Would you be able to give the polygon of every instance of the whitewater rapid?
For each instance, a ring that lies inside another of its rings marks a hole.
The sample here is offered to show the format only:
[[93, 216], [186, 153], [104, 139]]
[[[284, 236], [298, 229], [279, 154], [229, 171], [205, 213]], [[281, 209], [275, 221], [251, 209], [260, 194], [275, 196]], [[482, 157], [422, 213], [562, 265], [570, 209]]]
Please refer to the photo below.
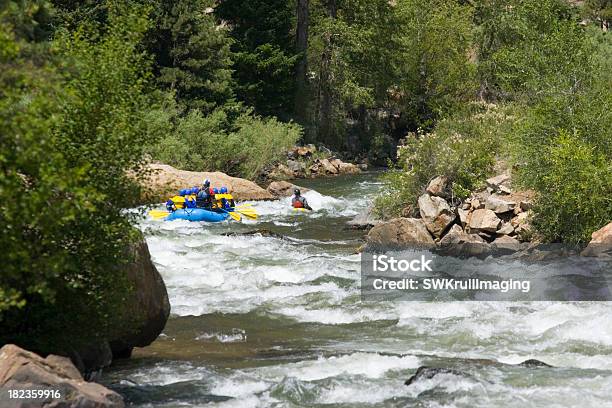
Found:
[[[184, 221], [162, 222], [145, 219], [139, 225], [145, 234], [153, 260], [165, 280], [173, 310], [170, 323], [152, 350], [153, 359], [144, 349], [142, 360], [112, 373], [109, 380], [137, 406], [317, 406], [403, 406], [417, 403], [433, 407], [546, 406], [573, 407], [577, 406], [612, 407], [612, 304], [604, 302], [459, 302], [437, 303], [413, 302], [360, 302], [360, 232], [346, 229], [346, 221], [368, 207], [380, 184], [372, 177], [360, 177], [326, 188], [321, 182], [305, 195], [315, 213], [297, 213], [290, 208], [289, 199], [250, 203], [261, 216], [256, 222], [207, 224]], [[402, 385], [420, 365], [453, 366], [469, 371], [471, 376], [444, 374], [408, 386]], [[556, 367], [549, 369], [528, 369], [511, 366], [533, 357]], [[529, 270], [535, 266], [514, 261], [497, 267]], [[221, 353], [237, 353], [230, 364], [227, 357], [211, 355], [211, 348]], [[155, 390], [151, 395], [136, 393], [136, 389]]]

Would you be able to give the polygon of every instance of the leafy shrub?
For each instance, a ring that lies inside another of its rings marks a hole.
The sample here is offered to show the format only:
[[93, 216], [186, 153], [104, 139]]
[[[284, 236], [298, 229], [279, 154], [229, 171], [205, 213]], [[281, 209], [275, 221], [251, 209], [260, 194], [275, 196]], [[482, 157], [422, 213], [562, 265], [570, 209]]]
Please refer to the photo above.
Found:
[[612, 95], [609, 90], [612, 82], [612, 69], [610, 55], [612, 47], [608, 39], [599, 44], [597, 51], [580, 67], [583, 80], [554, 95], [542, 99], [531, 108], [524, 110], [522, 117], [512, 133], [513, 154], [519, 182], [525, 187], [534, 189], [538, 195], [534, 219], [534, 227], [546, 240], [573, 243], [588, 242], [590, 234], [612, 220], [612, 166]]
[[144, 106], [143, 89], [147, 64], [137, 46], [146, 27], [141, 10], [112, 8], [110, 12], [110, 26], [106, 34], [99, 34], [91, 27], [82, 27], [74, 33], [59, 32], [47, 52], [51, 53], [50, 62], [34, 64], [29, 58], [27, 44], [17, 40], [6, 27], [0, 29], [0, 130], [3, 139], [0, 145], [0, 228], [3, 246], [0, 256], [0, 343], [12, 342], [41, 351], [67, 351], [97, 339], [112, 337], [113, 317], [121, 313], [120, 304], [131, 293], [121, 265], [128, 260], [125, 247], [136, 237], [130, 221], [121, 210], [130, 197], [137, 195], [136, 184], [125, 175], [128, 170], [137, 170], [145, 142], [141, 128]]
[[547, 149], [539, 166], [541, 174], [534, 185], [539, 193], [535, 203], [533, 224], [537, 231], [548, 241], [562, 241], [572, 243], [588, 242], [591, 233], [600, 228], [611, 220], [612, 208], [612, 159], [596, 147], [584, 142], [578, 134], [572, 135], [562, 130]]
[[168, 131], [170, 135], [151, 148], [150, 152], [153, 158], [180, 168], [197, 171], [223, 171], [229, 174], [253, 179], [257, 177], [265, 166], [280, 158], [285, 151], [295, 144], [300, 136], [300, 128], [296, 125], [283, 123], [273, 118], [261, 118], [248, 111], [241, 114], [233, 121], [226, 111], [219, 109], [206, 116], [194, 109], [182, 118], [175, 118], [176, 126]]
[[452, 118], [440, 121], [431, 133], [410, 134], [404, 146], [399, 147], [398, 164], [382, 178], [386, 185], [385, 193], [376, 200], [376, 207], [378, 214], [384, 217], [399, 216], [406, 207], [415, 216], [418, 210], [416, 204], [418, 197], [423, 194], [427, 185], [434, 177], [442, 175], [447, 177], [452, 189], [453, 196], [460, 199], [467, 197], [471, 191], [481, 186], [492, 170], [495, 163], [495, 158], [500, 146], [500, 138], [498, 134], [504, 132], [508, 117], [502, 112], [480, 106], [474, 111]]

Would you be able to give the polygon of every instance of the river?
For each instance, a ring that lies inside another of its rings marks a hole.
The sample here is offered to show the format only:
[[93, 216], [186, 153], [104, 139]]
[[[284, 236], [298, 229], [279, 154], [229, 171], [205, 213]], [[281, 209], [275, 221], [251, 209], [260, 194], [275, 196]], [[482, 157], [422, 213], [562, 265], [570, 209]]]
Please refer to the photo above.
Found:
[[[252, 204], [260, 214], [260, 220], [214, 224], [144, 220], [139, 226], [145, 233], [152, 257], [166, 283], [172, 307], [171, 317], [161, 337], [149, 347], [136, 350], [132, 359], [119, 362], [104, 374], [102, 381], [122, 394], [131, 405], [145, 407], [408, 407], [612, 407], [612, 304], [604, 302], [461, 302], [439, 303], [411, 302], [360, 302], [359, 248], [364, 233], [346, 228], [346, 222], [368, 205], [380, 187], [375, 173], [356, 176], [304, 181], [300, 184], [315, 190], [305, 194], [316, 213], [293, 213], [288, 199]], [[407, 386], [403, 384], [422, 365], [456, 369]], [[512, 365], [533, 357], [555, 367], [528, 368]], [[261, 233], [240, 235], [257, 230]]]

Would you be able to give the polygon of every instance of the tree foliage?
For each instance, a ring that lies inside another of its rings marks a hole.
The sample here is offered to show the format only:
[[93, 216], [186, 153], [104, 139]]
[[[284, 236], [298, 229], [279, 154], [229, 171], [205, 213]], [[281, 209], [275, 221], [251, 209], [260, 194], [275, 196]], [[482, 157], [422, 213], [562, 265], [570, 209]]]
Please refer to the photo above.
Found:
[[0, 37], [0, 134], [4, 135], [0, 148], [0, 222], [4, 247], [0, 260], [3, 266], [0, 276], [0, 342], [12, 341], [37, 350], [68, 350], [99, 337], [111, 336], [112, 318], [130, 291], [120, 266], [127, 262], [126, 247], [134, 237], [130, 221], [121, 210], [137, 193], [136, 185], [125, 171], [137, 169], [144, 142], [140, 130], [142, 114], [146, 105], [143, 93], [147, 61], [137, 47], [148, 22], [140, 16], [142, 10], [118, 6], [110, 10], [109, 30], [102, 33], [93, 25], [85, 23], [75, 32], [60, 31], [48, 48], [49, 56], [43, 64], [28, 55], [29, 45], [18, 38], [10, 27], [3, 25]]

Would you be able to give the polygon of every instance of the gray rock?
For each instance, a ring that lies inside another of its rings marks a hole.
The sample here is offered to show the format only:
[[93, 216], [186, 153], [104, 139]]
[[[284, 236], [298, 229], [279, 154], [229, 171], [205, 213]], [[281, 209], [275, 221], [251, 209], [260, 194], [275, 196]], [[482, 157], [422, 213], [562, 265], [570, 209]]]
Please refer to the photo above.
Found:
[[488, 197], [485, 203], [485, 208], [493, 211], [498, 214], [509, 212], [515, 208], [516, 204], [515, 202], [507, 200], [500, 196], [493, 194]]
[[445, 236], [440, 240], [439, 245], [438, 252], [444, 255], [459, 257], [463, 258], [468, 257], [478, 257], [489, 254], [491, 251], [491, 246], [479, 236], [474, 234], [469, 234], [464, 231], [457, 225], [454, 225]]
[[458, 243], [463, 234], [466, 234], [460, 226], [455, 224], [449, 230], [439, 242], [439, 245], [443, 246]]
[[366, 242], [368, 246], [388, 247], [424, 247], [426, 248], [433, 247], [435, 244], [422, 219], [408, 218], [396, 218], [389, 221], [376, 225], [371, 229], [366, 237]]
[[501, 221], [493, 211], [488, 209], [478, 209], [471, 213], [468, 222], [470, 232], [496, 232], [498, 228], [501, 223]]
[[426, 380], [431, 379], [437, 375], [444, 374], [448, 374], [457, 376], [468, 377], [472, 377], [471, 375], [465, 372], [454, 369], [441, 367], [439, 368], [422, 366], [417, 369], [414, 375], [409, 378], [404, 384], [408, 386], [418, 381]]
[[436, 237], [441, 237], [445, 230], [452, 224], [455, 219], [455, 215], [451, 210], [447, 202], [442, 197], [429, 196], [427, 193], [418, 198], [419, 213], [430, 233]]
[[528, 359], [516, 365], [529, 368], [548, 367], [553, 367], [553, 366], [539, 360], [535, 359]]
[[294, 176], [298, 176], [303, 175], [304, 171], [305, 171], [305, 167], [302, 163], [295, 160], [287, 160], [287, 167], [292, 171]]
[[509, 235], [513, 233], [514, 233], [514, 228], [510, 222], [505, 222], [507, 223], [503, 223], [503, 225], [495, 232], [499, 235]]

